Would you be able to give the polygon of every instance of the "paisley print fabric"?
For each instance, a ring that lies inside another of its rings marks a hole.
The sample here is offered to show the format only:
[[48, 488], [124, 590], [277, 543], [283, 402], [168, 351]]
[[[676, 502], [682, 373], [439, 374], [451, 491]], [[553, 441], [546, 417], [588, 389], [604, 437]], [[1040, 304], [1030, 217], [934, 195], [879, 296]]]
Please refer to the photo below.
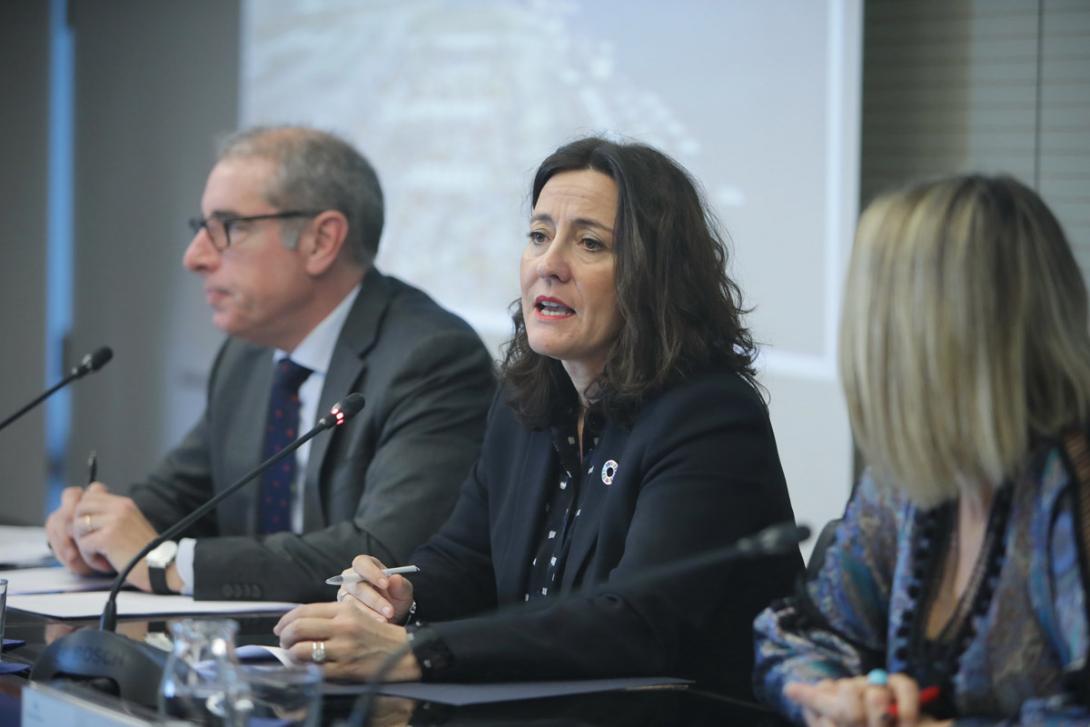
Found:
[[[952, 668], [953, 699], [959, 725], [1039, 724], [1090, 725], [1090, 710], [1076, 695], [1086, 694], [1087, 622], [1084, 586], [1078, 563], [1074, 482], [1061, 449], [1056, 443], [1039, 448], [1021, 477], [1013, 482], [1009, 517], [1003, 532], [1005, 555], [991, 585], [994, 589], [983, 613], [972, 613], [974, 632]], [[799, 709], [781, 696], [784, 684], [860, 675], [875, 667], [904, 672], [910, 663], [903, 645], [906, 638], [916, 637], [910, 615], [917, 605], [919, 578], [939, 579], [938, 567], [922, 568], [913, 542], [922, 514], [893, 488], [880, 486], [867, 472], [855, 492], [820, 572], [794, 597], [773, 604], [756, 618], [755, 686], [759, 696], [787, 716], [801, 722]]]

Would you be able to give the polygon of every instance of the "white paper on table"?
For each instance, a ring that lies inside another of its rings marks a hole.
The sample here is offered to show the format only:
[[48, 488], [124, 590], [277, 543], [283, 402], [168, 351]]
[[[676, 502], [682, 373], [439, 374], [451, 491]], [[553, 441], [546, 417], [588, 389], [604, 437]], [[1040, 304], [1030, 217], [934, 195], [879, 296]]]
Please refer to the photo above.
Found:
[[[290, 667], [298, 664], [290, 658], [290, 654], [287, 650], [280, 647], [251, 644], [236, 647], [236, 655], [240, 663], [246, 664], [260, 668], [272, 668], [277, 662], [282, 666]], [[211, 677], [216, 666], [216, 660], [209, 659], [204, 661], [198, 662], [195, 666], [199, 673]]]
[[236, 647], [236, 655], [241, 663], [278, 662], [285, 666], [291, 666], [297, 663], [292, 659], [288, 650], [281, 647], [255, 644], [249, 644]]
[[44, 527], [0, 526], [0, 564], [37, 564], [51, 558], [52, 554], [48, 547], [48, 543]]
[[[286, 612], [297, 605], [293, 603], [266, 601], [198, 601], [189, 596], [151, 594], [133, 591], [125, 591], [118, 594], [117, 613], [119, 617], [162, 615], [234, 614], [267, 612], [272, 613]], [[106, 591], [73, 593], [21, 595], [9, 596], [7, 604], [9, 609], [16, 609], [59, 619], [94, 618], [100, 615], [108, 595]]]
[[79, 576], [62, 567], [48, 567], [46, 568], [34, 568], [0, 571], [0, 577], [8, 580], [8, 596], [18, 595], [73, 592], [84, 591], [109, 590], [114, 576]]

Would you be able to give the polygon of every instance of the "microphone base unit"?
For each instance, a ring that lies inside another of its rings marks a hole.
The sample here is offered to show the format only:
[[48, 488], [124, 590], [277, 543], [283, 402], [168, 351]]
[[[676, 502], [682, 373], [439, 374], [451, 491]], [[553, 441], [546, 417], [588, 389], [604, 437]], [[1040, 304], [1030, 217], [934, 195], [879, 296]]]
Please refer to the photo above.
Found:
[[57, 639], [44, 650], [33, 666], [30, 676], [31, 681], [45, 682], [57, 679], [70, 679], [80, 681], [94, 681], [97, 686], [103, 686], [124, 700], [153, 708], [157, 708], [159, 688], [168, 653], [149, 645], [112, 632], [88, 629], [83, 629]]

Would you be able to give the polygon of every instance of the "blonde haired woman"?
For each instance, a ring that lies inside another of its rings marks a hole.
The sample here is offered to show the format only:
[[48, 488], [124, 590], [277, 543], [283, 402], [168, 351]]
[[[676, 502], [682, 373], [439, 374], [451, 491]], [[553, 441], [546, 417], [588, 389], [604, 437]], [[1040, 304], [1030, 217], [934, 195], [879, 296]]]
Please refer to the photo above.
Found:
[[840, 366], [854, 432], [869, 467], [856, 490], [821, 569], [794, 598], [779, 602], [757, 617], [757, 692], [791, 718], [809, 725], [934, 724], [957, 718], [959, 724], [1088, 724], [1087, 614], [1077, 498], [1080, 485], [1062, 440], [1076, 431], [1083, 442], [1090, 408], [1090, 351], [1086, 287], [1058, 222], [1036, 194], [1013, 179], [964, 176], [927, 183], [879, 199], [863, 214], [852, 255], [841, 329]]

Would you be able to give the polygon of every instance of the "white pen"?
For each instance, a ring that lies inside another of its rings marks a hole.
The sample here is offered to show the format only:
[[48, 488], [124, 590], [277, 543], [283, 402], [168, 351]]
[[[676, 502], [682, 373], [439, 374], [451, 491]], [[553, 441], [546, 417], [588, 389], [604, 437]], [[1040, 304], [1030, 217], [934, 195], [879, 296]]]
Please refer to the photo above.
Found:
[[[329, 585], [339, 585], [362, 582], [363, 578], [354, 572], [347, 575], [337, 575], [326, 579], [325, 583]], [[382, 569], [383, 575], [411, 574], [420, 572], [420, 568], [416, 564]]]

